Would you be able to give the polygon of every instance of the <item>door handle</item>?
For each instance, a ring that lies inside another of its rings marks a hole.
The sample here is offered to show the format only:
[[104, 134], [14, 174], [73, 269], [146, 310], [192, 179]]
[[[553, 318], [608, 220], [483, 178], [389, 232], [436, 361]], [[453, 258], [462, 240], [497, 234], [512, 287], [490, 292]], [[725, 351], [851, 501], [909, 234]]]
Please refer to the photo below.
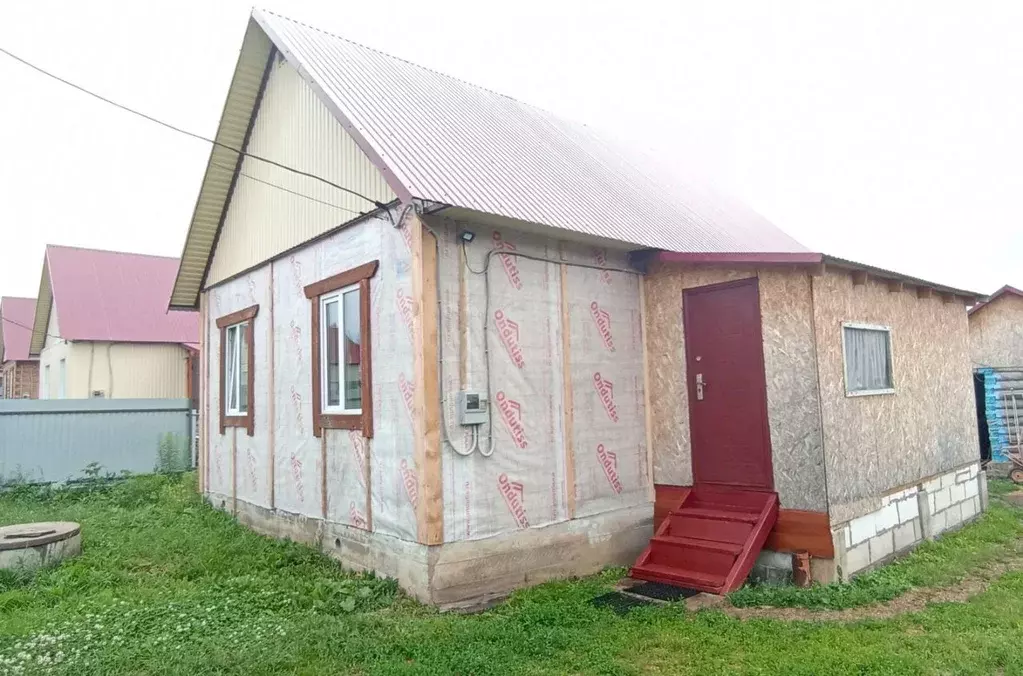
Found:
[[696, 396], [698, 401], [702, 401], [704, 398], [704, 388], [706, 384], [704, 381], [702, 373], [696, 373]]

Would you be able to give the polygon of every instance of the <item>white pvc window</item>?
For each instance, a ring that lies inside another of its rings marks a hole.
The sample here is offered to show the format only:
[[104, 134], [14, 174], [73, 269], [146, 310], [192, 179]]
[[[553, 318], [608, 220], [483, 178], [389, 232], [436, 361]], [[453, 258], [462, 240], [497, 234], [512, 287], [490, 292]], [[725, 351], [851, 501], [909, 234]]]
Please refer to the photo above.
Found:
[[41, 398], [48, 399], [51, 397], [50, 388], [50, 365], [45, 365], [43, 371], [43, 376], [41, 392]]
[[66, 397], [66, 359], [60, 359], [59, 363], [58, 382], [58, 398], [62, 399]]
[[845, 369], [846, 396], [858, 396], [894, 393], [891, 331], [889, 327], [866, 324], [846, 323], [842, 326], [843, 334], [843, 348]]
[[322, 412], [336, 414], [362, 414], [361, 364], [362, 360], [360, 291], [359, 285], [355, 284], [320, 298], [321, 317], [320, 372]]
[[225, 414], [233, 416], [247, 415], [249, 394], [248, 389], [248, 370], [249, 366], [247, 334], [250, 324], [246, 321], [226, 328], [225, 333], [226, 339], [225, 364]]

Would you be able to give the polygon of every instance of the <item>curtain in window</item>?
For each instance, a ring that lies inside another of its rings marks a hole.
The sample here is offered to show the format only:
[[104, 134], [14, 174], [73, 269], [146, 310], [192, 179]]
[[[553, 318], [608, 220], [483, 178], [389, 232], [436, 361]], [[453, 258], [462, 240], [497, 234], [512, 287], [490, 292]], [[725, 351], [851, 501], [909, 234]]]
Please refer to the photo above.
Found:
[[889, 335], [888, 331], [845, 327], [845, 352], [847, 381], [847, 390], [851, 392], [888, 389], [892, 388], [891, 373], [891, 361]]

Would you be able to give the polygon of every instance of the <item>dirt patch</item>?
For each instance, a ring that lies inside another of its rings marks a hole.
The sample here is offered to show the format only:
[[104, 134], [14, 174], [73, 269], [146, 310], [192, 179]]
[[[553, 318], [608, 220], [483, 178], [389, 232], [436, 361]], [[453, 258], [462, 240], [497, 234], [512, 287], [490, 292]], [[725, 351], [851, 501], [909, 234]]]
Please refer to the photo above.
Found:
[[989, 563], [975, 570], [969, 575], [951, 586], [930, 588], [914, 588], [899, 597], [888, 602], [843, 610], [814, 610], [802, 608], [776, 608], [772, 607], [738, 608], [731, 606], [726, 602], [716, 606], [722, 612], [741, 619], [772, 619], [788, 621], [835, 622], [853, 622], [863, 620], [886, 619], [902, 614], [921, 611], [930, 603], [963, 603], [987, 589], [989, 585], [1007, 573], [1023, 570], [1023, 558], [1017, 557], [1011, 559]]
[[1017, 506], [1023, 507], [1023, 491], [1016, 491], [1018, 492], [1009, 493], [1002, 496], [1002, 500], [1003, 499]]

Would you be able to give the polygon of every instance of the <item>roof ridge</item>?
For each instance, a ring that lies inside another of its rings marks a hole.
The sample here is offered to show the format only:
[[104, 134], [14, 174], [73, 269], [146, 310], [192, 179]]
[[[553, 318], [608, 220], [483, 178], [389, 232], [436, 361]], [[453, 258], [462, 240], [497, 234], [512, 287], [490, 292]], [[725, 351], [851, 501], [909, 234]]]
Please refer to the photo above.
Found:
[[68, 249], [73, 250], [115, 254], [155, 258], [170, 260], [181, 260], [176, 256], [169, 256], [127, 251], [121, 251], [91, 247], [74, 246], [70, 245], [47, 244], [46, 249]]
[[323, 29], [292, 18], [268, 9], [254, 8], [253, 12], [260, 12], [323, 34], [385, 57], [399, 61], [420, 70], [428, 72], [463, 84], [472, 88], [505, 98], [525, 107], [539, 111], [563, 121], [582, 126], [591, 129], [590, 125], [580, 121], [563, 117], [552, 111], [501, 92], [491, 89], [470, 81], [414, 62], [410, 60], [355, 41], [328, 30]]

